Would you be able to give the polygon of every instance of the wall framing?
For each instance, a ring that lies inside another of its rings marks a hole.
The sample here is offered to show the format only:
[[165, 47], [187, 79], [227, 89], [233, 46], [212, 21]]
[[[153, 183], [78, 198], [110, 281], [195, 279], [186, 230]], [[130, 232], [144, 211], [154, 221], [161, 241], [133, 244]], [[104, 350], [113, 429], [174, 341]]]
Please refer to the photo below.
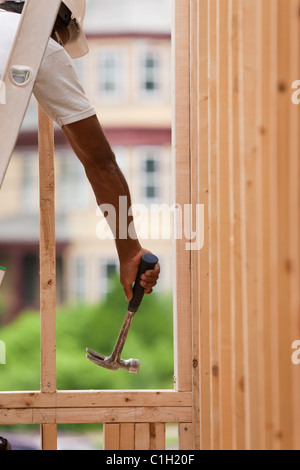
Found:
[[173, 23], [172, 46], [174, 74], [173, 102], [174, 199], [178, 205], [192, 204], [192, 226], [196, 204], [203, 204], [205, 214], [204, 247], [197, 251], [187, 251], [183, 240], [175, 239], [176, 263], [174, 286], [175, 309], [174, 314], [175, 390], [131, 391], [57, 391], [55, 365], [55, 282], [53, 245], [53, 193], [54, 183], [52, 167], [44, 167], [44, 155], [53, 153], [53, 130], [47, 117], [40, 112], [40, 137], [41, 173], [49, 181], [41, 194], [41, 223], [45, 230], [41, 230], [41, 329], [42, 345], [41, 390], [37, 392], [0, 393], [0, 424], [41, 424], [42, 449], [56, 449], [56, 427], [58, 423], [91, 422], [104, 423], [105, 449], [164, 449], [165, 436], [164, 423], [178, 422], [180, 450], [300, 450], [300, 367], [291, 363], [293, 341], [300, 340], [300, 187], [299, 140], [300, 106], [292, 103], [292, 83], [300, 77], [300, 27], [299, 22], [300, 0], [173, 0]]

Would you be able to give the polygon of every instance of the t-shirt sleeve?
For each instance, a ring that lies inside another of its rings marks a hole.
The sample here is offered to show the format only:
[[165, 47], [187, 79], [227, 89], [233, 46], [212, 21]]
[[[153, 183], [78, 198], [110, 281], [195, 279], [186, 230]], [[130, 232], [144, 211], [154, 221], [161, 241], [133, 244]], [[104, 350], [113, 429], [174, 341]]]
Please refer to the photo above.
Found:
[[62, 48], [44, 58], [39, 71], [35, 84], [33, 92], [37, 100], [46, 113], [61, 127], [87, 118], [96, 114], [96, 112], [86, 95], [81, 84], [72, 60], [65, 50]]

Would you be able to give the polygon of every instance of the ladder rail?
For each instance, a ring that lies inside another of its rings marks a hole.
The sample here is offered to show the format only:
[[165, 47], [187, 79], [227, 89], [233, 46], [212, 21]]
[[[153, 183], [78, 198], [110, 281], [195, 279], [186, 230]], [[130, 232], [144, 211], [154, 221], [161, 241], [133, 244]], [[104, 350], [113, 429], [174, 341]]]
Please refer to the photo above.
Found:
[[[2, 185], [18, 136], [32, 93], [35, 81], [44, 56], [49, 39], [61, 4], [61, 0], [28, 0], [25, 4], [24, 8], [2, 79], [1, 94], [5, 104], [0, 104], [0, 135], [6, 138], [0, 138], [0, 190]], [[18, 75], [26, 79], [24, 84], [17, 84], [18, 79]]]

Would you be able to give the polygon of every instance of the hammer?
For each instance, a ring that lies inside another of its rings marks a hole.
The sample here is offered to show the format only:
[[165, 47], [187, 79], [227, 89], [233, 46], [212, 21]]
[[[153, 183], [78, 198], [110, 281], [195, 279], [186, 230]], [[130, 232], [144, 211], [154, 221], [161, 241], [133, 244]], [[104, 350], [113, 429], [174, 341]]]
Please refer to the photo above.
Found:
[[133, 289], [133, 299], [129, 302], [126, 316], [113, 351], [110, 356], [106, 357], [88, 348], [86, 350], [87, 354], [86, 356], [89, 360], [98, 365], [107, 369], [112, 370], [124, 369], [131, 373], [138, 373], [140, 366], [140, 361], [137, 359], [124, 360], [120, 358], [135, 314], [138, 310], [144, 295], [144, 289], [140, 283], [142, 274], [149, 270], [153, 270], [155, 266], [158, 262], [158, 258], [152, 254], [144, 254], [141, 261]]

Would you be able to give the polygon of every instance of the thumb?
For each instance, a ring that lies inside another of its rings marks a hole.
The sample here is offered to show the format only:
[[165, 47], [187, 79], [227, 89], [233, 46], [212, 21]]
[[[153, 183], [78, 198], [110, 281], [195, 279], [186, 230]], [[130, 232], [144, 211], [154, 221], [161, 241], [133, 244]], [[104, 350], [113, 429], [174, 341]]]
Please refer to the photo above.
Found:
[[133, 289], [131, 284], [128, 284], [123, 286], [126, 298], [126, 299], [128, 302], [132, 300], [133, 296]]

